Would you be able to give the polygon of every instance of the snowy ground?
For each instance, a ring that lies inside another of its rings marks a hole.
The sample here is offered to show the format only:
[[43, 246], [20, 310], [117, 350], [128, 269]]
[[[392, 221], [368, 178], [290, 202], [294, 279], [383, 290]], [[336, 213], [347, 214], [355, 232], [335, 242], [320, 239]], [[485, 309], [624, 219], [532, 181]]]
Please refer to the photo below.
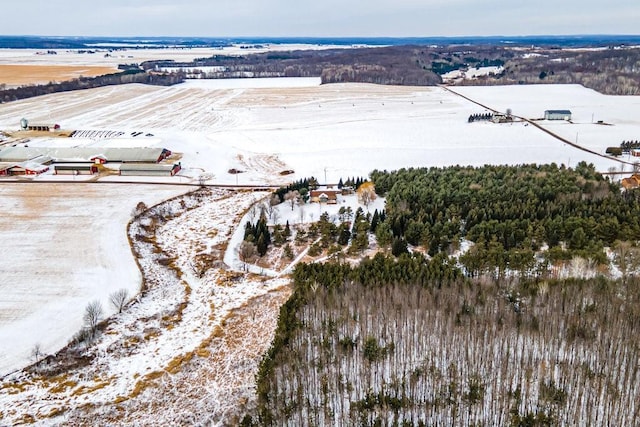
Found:
[[495, 66], [488, 66], [486, 67], [472, 67], [465, 71], [459, 70], [454, 70], [444, 74], [441, 76], [444, 82], [448, 82], [455, 81], [461, 79], [474, 79], [481, 76], [485, 76], [491, 74], [497, 74], [502, 73], [503, 67]]
[[152, 48], [138, 49], [134, 47], [111, 51], [112, 46], [99, 45], [95, 47], [96, 53], [79, 53], [78, 50], [54, 49], [56, 55], [43, 54], [44, 50], [32, 49], [0, 49], [0, 64], [59, 65], [108, 66], [116, 67], [120, 64], [130, 64], [153, 60], [173, 60], [177, 62], [189, 62], [199, 58], [204, 58], [216, 55], [243, 55], [273, 51], [351, 48], [351, 46], [337, 45], [285, 44], [272, 44], [267, 43], [259, 45], [245, 45], [239, 44], [221, 48]]
[[[564, 121], [539, 121], [541, 125], [563, 137], [584, 147], [602, 153], [610, 146], [619, 146], [623, 140], [640, 140], [640, 96], [613, 96], [603, 95], [593, 90], [577, 85], [524, 85], [522, 86], [475, 87], [455, 87], [456, 91], [477, 101], [502, 111], [511, 108], [514, 114], [532, 119], [543, 118], [545, 110], [560, 109], [569, 109], [572, 113], [571, 123]], [[572, 165], [584, 158], [580, 155], [567, 150], [566, 154], [570, 156]], [[593, 161], [601, 171], [606, 171], [599, 162]], [[557, 162], [570, 162], [568, 158], [555, 161]], [[633, 158], [624, 157], [624, 160], [633, 161]], [[600, 120], [605, 124], [597, 124]]]
[[[202, 270], [195, 268], [201, 255], [209, 255], [213, 261], [221, 259], [232, 232], [245, 210], [262, 195], [256, 193], [215, 190], [190, 194], [161, 204], [133, 223], [130, 233], [144, 277], [146, 290], [124, 312], [113, 317], [94, 345], [85, 354], [90, 358], [87, 365], [60, 375], [44, 375], [19, 373], [6, 377], [0, 385], [0, 424], [24, 421], [51, 424], [83, 425], [90, 422], [102, 425], [113, 423], [140, 423], [147, 415], [167, 424], [182, 423], [189, 412], [199, 421], [212, 417], [224, 419], [237, 411], [253, 394], [252, 382], [261, 354], [267, 349], [277, 316], [278, 305], [268, 304], [268, 310], [252, 304], [251, 300], [287, 285], [287, 279], [268, 280], [259, 276], [237, 274], [215, 266]], [[237, 309], [244, 309], [244, 319], [234, 320], [244, 324], [240, 330], [234, 329], [237, 336], [227, 336], [226, 323]], [[164, 400], [158, 397], [178, 390], [185, 392], [160, 414], [155, 412]], [[195, 381], [190, 375], [204, 381], [202, 389], [194, 388]], [[247, 323], [247, 315], [260, 318], [260, 324]], [[59, 301], [69, 301], [65, 296], [52, 295]], [[280, 305], [286, 296], [286, 292], [277, 298]], [[45, 364], [41, 369], [57, 369]], [[235, 342], [234, 347], [223, 343]]]
[[[425, 166], [538, 163], [556, 162], [574, 165], [581, 160], [593, 162], [601, 172], [620, 167], [619, 163], [577, 150], [526, 124], [467, 123], [468, 114], [483, 112], [480, 107], [440, 88], [396, 87], [355, 84], [319, 85], [319, 79], [247, 79], [224, 81], [194, 81], [168, 88], [134, 85], [119, 86], [56, 94], [0, 105], [0, 129], [15, 129], [23, 116], [35, 122], [47, 122], [53, 118], [67, 129], [122, 131], [125, 135], [113, 139], [79, 138], [33, 138], [27, 143], [34, 145], [162, 146], [181, 153], [184, 170], [179, 176], [161, 180], [182, 184], [194, 182], [206, 171], [214, 177], [207, 182], [229, 184], [281, 184], [312, 175], [321, 181], [337, 182], [339, 178], [365, 176], [374, 168], [386, 169]], [[499, 87], [460, 87], [455, 89], [462, 94], [499, 110], [513, 109], [514, 114], [532, 118], [541, 117], [545, 109], [567, 108], [573, 110], [573, 123], [540, 121], [543, 126], [599, 152], [624, 140], [640, 139], [640, 97], [605, 96], [576, 85], [536, 85]], [[38, 255], [49, 250], [52, 258], [62, 246], [48, 249], [47, 227], [66, 229], [59, 216], [52, 215], [44, 227], [39, 218], [15, 228], [13, 215], [33, 215], [36, 204], [26, 214], [22, 207], [30, 201], [14, 193], [11, 197], [3, 197], [11, 215], [2, 217], [5, 242], [25, 241], [30, 244], [18, 246], [17, 256], [0, 261], [13, 266], [21, 274], [10, 281], [31, 288], [52, 275], [34, 273], [32, 265], [38, 263], [61, 272], [66, 270], [60, 265], [73, 257], [63, 257], [57, 264]], [[68, 233], [58, 230], [53, 242], [71, 236], [89, 236], [95, 228], [84, 230], [83, 225], [94, 215], [105, 215], [103, 226], [122, 230], [133, 205], [147, 194], [152, 198], [164, 194], [164, 190], [151, 192], [135, 188], [131, 196], [117, 194], [126, 201], [111, 218], [101, 203], [87, 203], [84, 197], [44, 198], [37, 204], [47, 206], [64, 203], [64, 218], [82, 216], [84, 222]], [[88, 244], [88, 265], [99, 265], [106, 248]], [[83, 275], [66, 272], [71, 278], [62, 280], [82, 289]], [[111, 206], [120, 206], [119, 199], [101, 189], [100, 193]], [[49, 352], [57, 339], [39, 339]], [[15, 362], [3, 362], [0, 356], [3, 372], [16, 366]], [[102, 283], [105, 274], [95, 274], [91, 282]], [[234, 176], [226, 172], [233, 167], [245, 172]], [[117, 258], [129, 256], [125, 248], [118, 250]], [[17, 353], [21, 361], [27, 356], [22, 347]], [[279, 172], [293, 169], [296, 174], [283, 176]], [[57, 213], [63, 210], [43, 208], [44, 212]], [[612, 126], [592, 124], [601, 119]], [[143, 132], [141, 136], [132, 137], [131, 132]], [[53, 179], [49, 175], [37, 180]], [[114, 274], [125, 274], [116, 268]], [[6, 193], [11, 186], [0, 189]]]
[[100, 301], [108, 314], [114, 312], [108, 303], [109, 294], [122, 288], [127, 289], [130, 295], [137, 293], [141, 282], [141, 275], [132, 257], [126, 233], [126, 225], [136, 204], [141, 201], [151, 205], [186, 191], [188, 187], [155, 187], [144, 185], [124, 188], [120, 185], [54, 184], [37, 185], [3, 183], [0, 188], [3, 210], [0, 220], [0, 233], [5, 243], [0, 260], [0, 342], [6, 343], [0, 348], [0, 377], [32, 362], [30, 353], [35, 344], [40, 344], [45, 354], [56, 352], [82, 327], [85, 306], [93, 300]]
[[[129, 85], [57, 94], [0, 105], [0, 128], [16, 130], [20, 118], [27, 117], [33, 122], [56, 122], [66, 129], [124, 131], [125, 137], [102, 140], [72, 138], [75, 145], [160, 146], [182, 153], [183, 175], [195, 178], [205, 171], [215, 176], [211, 183], [236, 184], [278, 184], [312, 175], [335, 183], [341, 177], [367, 175], [373, 168], [388, 169], [425, 166], [538, 163], [554, 162], [574, 165], [581, 160], [593, 163], [603, 173], [619, 163], [572, 148], [527, 124], [466, 123], [469, 114], [485, 112], [482, 108], [441, 88], [380, 86], [364, 84], [346, 84], [318, 85], [318, 79], [284, 79], [224, 81], [193, 81], [167, 88]], [[493, 108], [532, 118], [542, 117], [545, 109], [570, 108], [574, 113], [574, 123], [541, 121], [543, 125], [602, 154], [609, 145], [617, 145], [625, 139], [640, 139], [640, 98], [605, 96], [576, 85], [553, 86], [537, 85], [499, 87], [461, 87], [456, 90]], [[48, 143], [69, 145], [70, 141], [49, 139]], [[296, 174], [282, 177], [278, 172], [293, 169]], [[592, 117], [595, 122], [601, 120], [613, 126], [591, 124]], [[246, 172], [238, 175], [227, 173], [233, 168]], [[131, 132], [143, 132], [142, 136], [130, 137]]]
[[[603, 172], [619, 163], [577, 150], [526, 124], [466, 123], [469, 114], [485, 112], [478, 106], [441, 88], [395, 87], [360, 84], [318, 85], [317, 79], [243, 81], [219, 83], [195, 81], [167, 88], [131, 85], [56, 94], [0, 105], [0, 129], [15, 130], [22, 116], [35, 122], [58, 122], [66, 129], [122, 131], [128, 136], [101, 140], [86, 138], [31, 140], [32, 145], [161, 146], [182, 154], [183, 174], [167, 181], [179, 183], [194, 182], [202, 173], [212, 173], [211, 184], [280, 184], [312, 175], [322, 182], [366, 175], [373, 169], [464, 164], [566, 163], [572, 166], [582, 159], [593, 163]], [[39, 341], [47, 354], [63, 346], [80, 326], [85, 305], [123, 287], [135, 291], [140, 277], [128, 247], [124, 228], [137, 201], [151, 204], [188, 190], [163, 186], [128, 185], [125, 192], [116, 185], [14, 184], [0, 182], [4, 211], [0, 219], [0, 227], [6, 246], [0, 259], [1, 293], [0, 340], [9, 344], [0, 350], [0, 363], [3, 374], [28, 362], [30, 348]], [[88, 400], [109, 409], [109, 404], [125, 398], [133, 411], [137, 397], [169, 381], [158, 373], [171, 368], [176, 357], [195, 354], [202, 344], [210, 352], [210, 329], [221, 325], [226, 315], [256, 296], [283, 285], [285, 279], [265, 280], [247, 277], [235, 282], [216, 268], [209, 277], [197, 278], [189, 270], [196, 254], [230, 242], [233, 228], [257, 196], [250, 192], [231, 196], [216, 192], [208, 203], [165, 224], [158, 235], [158, 242], [185, 274], [178, 279], [160, 270], [145, 273], [159, 284], [146, 300], [115, 320], [96, 349], [95, 361], [64, 387], [64, 377], [51, 382], [16, 376], [0, 388], [0, 424], [17, 422], [25, 413], [41, 420], [61, 407], [73, 408], [63, 416], [73, 421], [85, 416], [72, 410]], [[541, 117], [545, 109], [572, 109], [575, 123], [539, 122], [561, 135], [604, 154], [605, 147], [640, 137], [640, 98], [604, 96], [579, 86], [535, 86], [528, 87], [454, 88], [462, 94], [499, 110], [512, 109], [514, 114], [531, 118]], [[245, 172], [236, 176], [226, 172], [233, 167]], [[309, 220], [315, 206], [302, 213]], [[608, 122], [611, 126], [592, 124], [592, 120]], [[284, 176], [279, 173], [291, 169], [296, 173]], [[126, 358], [128, 345], [135, 356]], [[130, 132], [142, 132], [142, 136], [132, 137]]]

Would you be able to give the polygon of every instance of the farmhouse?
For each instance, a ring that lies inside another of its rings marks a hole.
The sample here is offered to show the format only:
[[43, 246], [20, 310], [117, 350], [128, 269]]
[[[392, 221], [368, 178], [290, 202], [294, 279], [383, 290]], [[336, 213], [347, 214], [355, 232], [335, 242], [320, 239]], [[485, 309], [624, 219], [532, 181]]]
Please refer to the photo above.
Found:
[[572, 114], [570, 110], [545, 110], [544, 115], [544, 119], [547, 120], [571, 120], [571, 116]]
[[640, 176], [635, 174], [631, 176], [632, 177], [622, 179], [621, 181], [621, 185], [626, 189], [631, 189], [638, 188], [640, 184]]
[[332, 190], [312, 190], [310, 193], [310, 203], [316, 203], [337, 204], [337, 195], [340, 191]]

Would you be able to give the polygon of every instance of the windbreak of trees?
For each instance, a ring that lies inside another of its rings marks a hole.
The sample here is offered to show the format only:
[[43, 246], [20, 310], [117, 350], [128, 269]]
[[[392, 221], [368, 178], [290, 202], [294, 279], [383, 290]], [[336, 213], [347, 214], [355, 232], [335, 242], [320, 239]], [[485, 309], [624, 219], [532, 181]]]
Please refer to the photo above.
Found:
[[640, 283], [609, 282], [604, 279], [524, 282], [494, 281], [477, 284], [463, 279], [441, 255], [429, 261], [419, 256], [384, 257], [379, 255], [354, 268], [344, 264], [298, 265], [294, 274], [294, 295], [281, 309], [275, 340], [260, 366], [258, 377], [258, 409], [244, 418], [243, 425], [439, 425], [492, 425], [515, 426], [633, 424], [640, 414], [636, 399], [640, 389], [639, 349], [634, 334], [640, 324]]
[[44, 85], [31, 85], [10, 89], [0, 90], [0, 102], [7, 102], [49, 94], [83, 89], [87, 89], [119, 84], [138, 83], [164, 86], [168, 86], [180, 83], [184, 81], [182, 73], [174, 74], [155, 74], [147, 73], [141, 70], [128, 70], [123, 72], [110, 74], [94, 77], [82, 77], [58, 83], [51, 82]]

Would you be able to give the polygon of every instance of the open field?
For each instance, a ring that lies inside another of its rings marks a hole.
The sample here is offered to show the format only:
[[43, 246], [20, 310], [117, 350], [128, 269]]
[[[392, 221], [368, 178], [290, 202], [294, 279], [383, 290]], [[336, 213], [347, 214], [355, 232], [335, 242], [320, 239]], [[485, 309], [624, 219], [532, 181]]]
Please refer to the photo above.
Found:
[[4, 83], [9, 87], [14, 87], [28, 85], [46, 84], [52, 81], [57, 82], [74, 79], [80, 77], [92, 77], [111, 73], [118, 72], [117, 67], [95, 66], [49, 65], [12, 65], [0, 64], [0, 83]]
[[99, 66], [116, 68], [120, 64], [139, 63], [152, 60], [172, 60], [178, 62], [190, 62], [198, 58], [203, 58], [222, 54], [232, 56], [274, 51], [349, 48], [349, 46], [341, 45], [278, 44], [262, 43], [264, 44], [249, 46], [237, 45], [220, 48], [150, 48], [138, 49], [134, 47], [128, 48], [117, 48], [109, 46], [97, 46], [90, 52], [86, 49], [82, 51], [77, 50], [53, 49], [56, 55], [48, 54], [43, 50], [31, 49], [0, 49], [0, 64], [54, 65], [67, 66], [81, 66], [86, 67]]
[[91, 300], [101, 300], [108, 313], [113, 312], [108, 303], [108, 295], [124, 287], [132, 295], [138, 292], [141, 281], [141, 276], [131, 254], [126, 234], [126, 225], [136, 204], [141, 201], [152, 204], [184, 192], [189, 188], [165, 186], [158, 188], [141, 185], [123, 190], [122, 185], [52, 184], [36, 185], [3, 183], [0, 187], [0, 197], [3, 202], [3, 213], [0, 217], [0, 234], [5, 243], [0, 260], [0, 339], [4, 344], [0, 350], [0, 376], [31, 363], [30, 351], [38, 342], [46, 354], [59, 350], [81, 328], [84, 309]]
[[[253, 395], [253, 380], [261, 354], [267, 349], [275, 326], [278, 309], [288, 294], [286, 278], [267, 279], [257, 275], [241, 275], [213, 266], [199, 275], [193, 268], [199, 256], [206, 254], [219, 259], [245, 209], [263, 196], [257, 193], [201, 190], [166, 202], [150, 210], [133, 223], [131, 234], [146, 282], [146, 291], [135, 299], [123, 313], [115, 315], [96, 342], [84, 352], [88, 357], [87, 363], [61, 375], [40, 375], [36, 372], [15, 373], [0, 383], [0, 424], [37, 421], [50, 425], [85, 425], [146, 424], [150, 418], [167, 425], [196, 423], [209, 418], [227, 420]], [[87, 277], [79, 277], [84, 269], [65, 266], [65, 272], [76, 271], [77, 275], [67, 278], [66, 288], [52, 286], [47, 297], [66, 309], [55, 316], [45, 302], [35, 299], [32, 318], [39, 320], [28, 329], [22, 324], [15, 328], [19, 336], [1, 337], [15, 345], [27, 344], [37, 337], [35, 330], [42, 323], [49, 323], [41, 329], [57, 328], [69, 332], [73, 326], [56, 322], [59, 318], [76, 320], [82, 316], [85, 299], [98, 299], [107, 310], [106, 296], [110, 289], [121, 288], [124, 283], [106, 272], [94, 271], [98, 279], [90, 286]], [[79, 245], [86, 255], [70, 252], [69, 263], [91, 257], [91, 251]], [[96, 212], [86, 212], [97, 217], [98, 223], [107, 222], [119, 229], [117, 221], [104, 219]], [[152, 191], [148, 185], [128, 192], [127, 201], [132, 201], [139, 190]], [[66, 187], [45, 184], [31, 187], [60, 191]], [[124, 258], [126, 248], [117, 250], [120, 262], [133, 261]], [[86, 199], [76, 194], [69, 203], [73, 204]], [[109, 246], [94, 239], [93, 243], [100, 247]], [[15, 313], [24, 313], [24, 308], [14, 307]], [[169, 265], [161, 260], [167, 258], [175, 260]], [[153, 233], [148, 231], [151, 223], [156, 223]], [[86, 198], [95, 199], [96, 195], [90, 191]], [[100, 234], [114, 234], [116, 230], [107, 230]], [[156, 193], [167, 198], [171, 192]], [[120, 187], [105, 184], [92, 187]], [[41, 263], [56, 264], [46, 258]], [[124, 268], [112, 265], [114, 272]], [[21, 304], [30, 308], [28, 299]], [[86, 185], [72, 186], [82, 190]], [[149, 239], [138, 239], [144, 233]], [[97, 256], [109, 258], [99, 251]]]
[[[215, 175], [214, 183], [242, 184], [281, 183], [311, 175], [335, 182], [342, 176], [365, 176], [373, 169], [464, 164], [564, 163], [571, 166], [582, 160], [592, 163], [602, 172], [620, 167], [619, 162], [586, 153], [565, 144], [525, 123], [502, 124], [466, 122], [469, 114], [485, 112], [482, 108], [439, 87], [402, 87], [350, 84], [319, 85], [319, 79], [247, 79], [231, 81], [191, 81], [171, 87], [128, 85], [57, 94], [0, 105], [0, 128], [16, 130], [20, 118], [27, 117], [32, 123], [56, 122], [66, 129], [88, 129], [151, 133], [153, 138], [120, 138], [104, 140], [74, 138], [72, 142], [53, 140], [46, 144], [109, 146], [162, 146], [183, 154], [183, 176], [194, 177], [205, 171]], [[539, 122], [573, 142], [578, 134], [579, 142], [600, 153], [626, 139], [638, 139], [636, 130], [640, 130], [640, 102], [634, 97], [605, 96], [576, 85], [522, 87], [456, 88], [460, 93], [483, 100], [486, 105], [503, 111], [510, 107], [516, 114], [531, 118], [541, 117], [545, 109], [570, 108], [574, 110], [574, 122]], [[296, 174], [283, 178], [278, 174], [284, 169], [294, 169]], [[247, 172], [239, 175], [226, 174], [232, 167]], [[591, 124], [592, 114], [595, 121], [604, 120], [614, 126]]]

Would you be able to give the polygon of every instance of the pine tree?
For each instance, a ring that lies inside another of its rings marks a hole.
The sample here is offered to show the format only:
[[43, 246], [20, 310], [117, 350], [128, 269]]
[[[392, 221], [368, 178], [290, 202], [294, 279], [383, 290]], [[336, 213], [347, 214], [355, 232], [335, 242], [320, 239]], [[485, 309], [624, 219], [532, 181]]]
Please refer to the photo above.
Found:
[[376, 209], [371, 220], [370, 231], [374, 234], [377, 227], [380, 220], [378, 210]]

